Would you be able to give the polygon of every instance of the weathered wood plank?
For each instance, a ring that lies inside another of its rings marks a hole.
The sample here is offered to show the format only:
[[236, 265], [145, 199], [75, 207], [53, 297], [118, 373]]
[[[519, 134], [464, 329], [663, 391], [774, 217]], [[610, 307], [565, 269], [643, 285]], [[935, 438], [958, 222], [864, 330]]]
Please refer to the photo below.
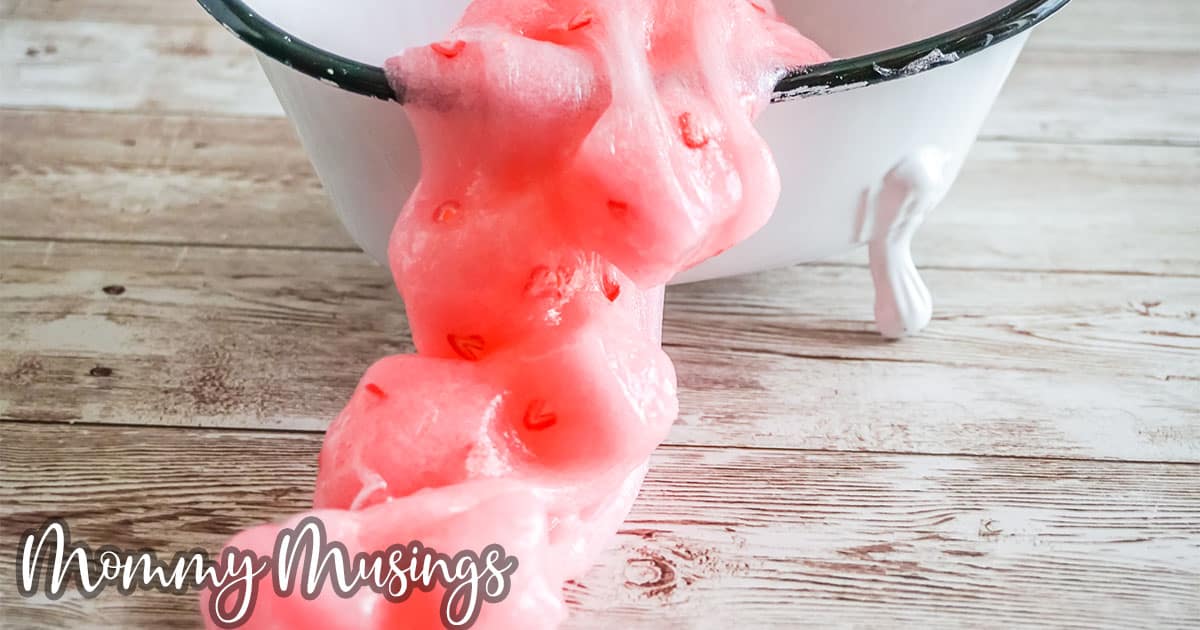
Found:
[[[1110, 50], [1196, 51], [1199, 46], [1195, 37], [1195, 29], [1200, 23], [1200, 9], [1195, 3], [1184, 0], [1139, 0], [1134, 13], [1127, 0], [1084, 0], [1073, 4], [1059, 16], [1043, 26], [1031, 44], [1035, 48], [1047, 47]], [[0, 18], [54, 21], [93, 21], [141, 24], [174, 24], [209, 25], [212, 19], [193, 2], [186, 1], [165, 3], [153, 0], [0, 0]]]
[[1, 164], [24, 164], [31, 168], [58, 166], [126, 168], [130, 169], [173, 168], [186, 172], [243, 171], [248, 176], [262, 177], [311, 172], [312, 168], [289, 122], [285, 118], [157, 113], [105, 112], [65, 110], [0, 110]]
[[983, 131], [983, 138], [1039, 138], [1065, 141], [1200, 145], [1200, 43], [1195, 34], [1200, 31], [1200, 5], [1184, 0], [1153, 0], [1133, 6], [1123, 0], [1086, 0], [1069, 4], [1068, 8], [1035, 31]]
[[291, 247], [355, 248], [337, 218], [287, 120], [279, 118], [209, 118], [178, 115], [140, 115], [97, 113], [16, 111], [0, 111], [0, 169], [5, 181], [0, 200], [6, 211], [2, 231], [6, 236], [218, 243]]
[[[1200, 281], [1194, 278], [944, 271], [929, 272], [928, 278], [939, 298], [938, 320], [924, 336], [900, 344], [883, 342], [872, 330], [869, 274], [855, 267], [810, 266], [677, 289], [670, 294], [665, 341], [679, 368], [685, 408], [671, 443], [849, 450], [1036, 455], [1200, 462]], [[0, 341], [0, 417], [25, 420], [322, 430], [339, 409], [367, 365], [386, 354], [410, 351], [402, 308], [386, 273], [355, 253], [22, 242], [4, 242], [0, 309], [7, 324]]]
[[0, 107], [51, 107], [72, 109], [206, 112], [249, 115], [282, 115], [280, 107], [250, 49], [214, 23], [191, 25], [145, 25], [122, 23], [51, 21], [4, 19], [0, 28]]
[[[1031, 47], [1037, 49], [1048, 47], [1064, 49], [1117, 50], [1194, 51], [1200, 47], [1195, 38], [1195, 27], [1200, 24], [1200, 11], [1194, 3], [1177, 0], [1141, 0], [1137, 5], [1136, 15], [1132, 15], [1127, 0], [1087, 0], [1075, 3], [1055, 19], [1040, 27], [1039, 36], [1032, 41]], [[211, 19], [194, 1], [165, 3], [150, 0], [0, 0], [0, 17], [28, 20], [110, 22], [159, 25], [211, 25]]]
[[[576, 611], [573, 628], [648, 627], [793, 627], [797, 618], [817, 627], [906, 625], [928, 627], [1187, 627], [1200, 621], [1200, 466], [1184, 465], [704, 449], [665, 447], [656, 454], [646, 488], [611, 552], [568, 596]], [[314, 477], [319, 436], [5, 423], [0, 449], [5, 485], [0, 488], [0, 509], [5, 527], [0, 573], [10, 584], [16, 533], [51, 516], [67, 516], [76, 535], [95, 542], [171, 551], [200, 545], [215, 548], [237, 529], [304, 509]], [[193, 598], [140, 594], [129, 600], [108, 592], [93, 601], [29, 602], [7, 597], [1, 604], [6, 619], [22, 627], [193, 627], [198, 616]]]
[[[0, 170], [6, 181], [0, 200], [6, 209], [2, 233], [10, 237], [206, 243], [352, 249], [287, 122], [281, 119], [0, 110]], [[1196, 202], [1192, 191], [1200, 188], [1200, 148], [1166, 147], [1066, 146], [1033, 143], [988, 142], [976, 146], [959, 181], [916, 241], [918, 261], [933, 267], [1104, 271], [1200, 275], [1200, 223], [1184, 221]]]
[[[1034, 36], [961, 181], [919, 239], [918, 252], [938, 301], [938, 321], [921, 339], [887, 345], [870, 332], [870, 289], [865, 270], [833, 265], [807, 267], [673, 290], [665, 334], [683, 384], [684, 412], [614, 553], [569, 595], [579, 612], [571, 627], [672, 627], [916, 626], [1195, 627], [1200, 621], [1200, 467], [1188, 464], [1063, 461], [1024, 456], [1200, 462], [1200, 225], [1192, 220], [1200, 175], [1200, 4], [1175, 0], [1119, 1], [1080, 1]], [[304, 508], [311, 487], [318, 435], [62, 424], [57, 421], [321, 430], [370, 360], [409, 348], [402, 312], [385, 273], [351, 250], [250, 53], [187, 0], [0, 0], [0, 104], [28, 109], [0, 111], [1, 235], [25, 240], [0, 242], [0, 416], [0, 425], [0, 581], [10, 585], [15, 534], [46, 517], [63, 514], [94, 540], [169, 550], [219, 542], [239, 527]], [[163, 595], [26, 603], [0, 588], [0, 625], [22, 627], [196, 627], [195, 601]], [[46, 239], [233, 244], [231, 248], [70, 244]], [[911, 456], [918, 452], [1022, 457]], [[246, 248], [315, 248], [322, 251], [263, 251]]]
[[[193, 3], [183, 3], [159, 17], [131, 18], [145, 0], [109, 0], [94, 7], [76, 2], [37, 3], [16, 1], [5, 21], [0, 73], [0, 106], [279, 115], [281, 111], [248, 49], [219, 28]], [[1200, 144], [1200, 49], [1193, 36], [1200, 25], [1194, 6], [1166, 0], [1151, 3], [1132, 20], [1125, 6], [1112, 0], [1074, 3], [1070, 10], [1046, 25], [1018, 66], [983, 134], [988, 138]]]
[[209, 26], [213, 19], [193, 0], [185, 0], [166, 2], [159, 0], [0, 0], [0, 17], [7, 19], [24, 19], [29, 20], [107, 22], [167, 25], [198, 25]]
[[[961, 175], [944, 202], [931, 214], [913, 246], [919, 265], [952, 268], [1106, 272], [1157, 274], [1200, 275], [1200, 221], [1196, 221], [1194, 190], [1200, 190], [1200, 147], [1076, 146], [1030, 143], [987, 142], [976, 144]], [[865, 263], [865, 251], [851, 259]]]
[[[1200, 146], [1200, 51], [1167, 53], [1136, 50], [1062, 50], [1049, 48], [1028, 50], [1020, 59], [982, 131], [984, 139], [1040, 139], [1046, 141]], [[1200, 30], [1199, 22], [1192, 31]]]
[[294, 172], [250, 172], [234, 169], [193, 170], [174, 166], [135, 167], [61, 164], [49, 165], [0, 164], [0, 172], [6, 181], [0, 200], [5, 209], [3, 234], [14, 237], [184, 242], [354, 250], [355, 246], [338, 221], [310, 167], [305, 166]]
[[1199, 52], [1200, 44], [1195, 35], [1200, 24], [1200, 5], [1189, 0], [1141, 0], [1134, 6], [1126, 0], [1080, 0], [1072, 3], [1057, 16], [1040, 27], [1030, 43], [1030, 50], [1049, 48], [1064, 50], [1130, 51]]

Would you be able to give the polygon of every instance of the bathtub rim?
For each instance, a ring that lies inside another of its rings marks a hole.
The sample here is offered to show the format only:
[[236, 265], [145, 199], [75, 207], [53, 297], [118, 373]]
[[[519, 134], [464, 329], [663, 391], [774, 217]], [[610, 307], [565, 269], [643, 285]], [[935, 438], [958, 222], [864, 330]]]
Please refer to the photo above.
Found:
[[[771, 101], [781, 102], [859, 88], [918, 75], [976, 54], [1033, 28], [1067, 5], [1071, 0], [1015, 0], [1002, 8], [970, 23], [927, 38], [876, 52], [786, 71], [777, 83]], [[290, 34], [258, 14], [243, 0], [198, 0], [199, 4], [214, 18], [237, 37], [263, 54], [297, 71], [356, 94], [403, 103], [404, 94], [393, 89], [382, 67], [353, 60], [323, 49]]]

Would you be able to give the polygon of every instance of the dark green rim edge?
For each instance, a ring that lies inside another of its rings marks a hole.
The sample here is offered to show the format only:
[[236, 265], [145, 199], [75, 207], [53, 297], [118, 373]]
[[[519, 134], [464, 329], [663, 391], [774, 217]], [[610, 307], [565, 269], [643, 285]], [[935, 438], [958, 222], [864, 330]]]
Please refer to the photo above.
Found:
[[[857, 88], [907, 77], [965, 58], [1009, 39], [1033, 27], [1063, 8], [1071, 0], [1016, 0], [1005, 7], [979, 20], [935, 36], [876, 53], [790, 70], [778, 81], [772, 101], [779, 102]], [[236, 36], [267, 56], [309, 76], [329, 82], [347, 91], [380, 99], [403, 102], [404, 95], [393, 90], [382, 68], [352, 60], [326, 51], [289, 34], [257, 14], [242, 0], [198, 0], [201, 6]]]

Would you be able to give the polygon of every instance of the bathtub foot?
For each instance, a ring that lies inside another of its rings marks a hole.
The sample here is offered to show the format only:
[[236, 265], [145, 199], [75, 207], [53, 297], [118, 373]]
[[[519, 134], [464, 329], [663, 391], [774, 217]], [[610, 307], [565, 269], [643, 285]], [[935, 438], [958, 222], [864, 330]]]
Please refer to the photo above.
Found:
[[869, 246], [870, 266], [876, 291], [875, 312], [877, 327], [884, 337], [896, 339], [918, 333], [929, 324], [932, 313], [932, 298], [912, 259], [911, 242], [928, 212], [942, 200], [948, 188], [946, 172], [949, 157], [939, 149], [927, 147], [902, 160], [884, 179], [880, 187], [871, 194], [869, 205], [872, 219], [869, 229]]

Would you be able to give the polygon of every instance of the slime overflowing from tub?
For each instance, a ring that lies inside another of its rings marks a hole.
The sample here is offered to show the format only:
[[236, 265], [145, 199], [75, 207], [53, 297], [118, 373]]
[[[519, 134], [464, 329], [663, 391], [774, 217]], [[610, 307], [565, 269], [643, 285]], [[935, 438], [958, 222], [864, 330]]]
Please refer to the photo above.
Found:
[[[827, 60], [826, 54], [779, 19], [768, 0], [476, 0], [446, 40], [402, 53], [385, 67], [416, 131], [422, 154], [422, 179], [398, 218], [390, 245], [390, 265], [405, 303], [417, 354], [385, 358], [370, 368], [328, 434], [322, 451], [313, 512], [349, 551], [371, 551], [414, 540], [449, 554], [499, 544], [520, 562], [504, 600], [481, 607], [476, 628], [554, 628], [567, 616], [561, 587], [586, 572], [627, 514], [646, 474], [649, 456], [666, 435], [678, 412], [675, 371], [660, 342], [664, 284], [678, 273], [738, 243], [764, 225], [777, 200], [780, 184], [769, 150], [752, 125], [785, 69]], [[329, 592], [310, 600], [261, 592], [248, 628], [439, 628], [442, 594], [434, 590], [395, 604], [368, 590], [347, 598]], [[302, 517], [242, 533], [230, 545], [270, 554], [276, 533]]]

